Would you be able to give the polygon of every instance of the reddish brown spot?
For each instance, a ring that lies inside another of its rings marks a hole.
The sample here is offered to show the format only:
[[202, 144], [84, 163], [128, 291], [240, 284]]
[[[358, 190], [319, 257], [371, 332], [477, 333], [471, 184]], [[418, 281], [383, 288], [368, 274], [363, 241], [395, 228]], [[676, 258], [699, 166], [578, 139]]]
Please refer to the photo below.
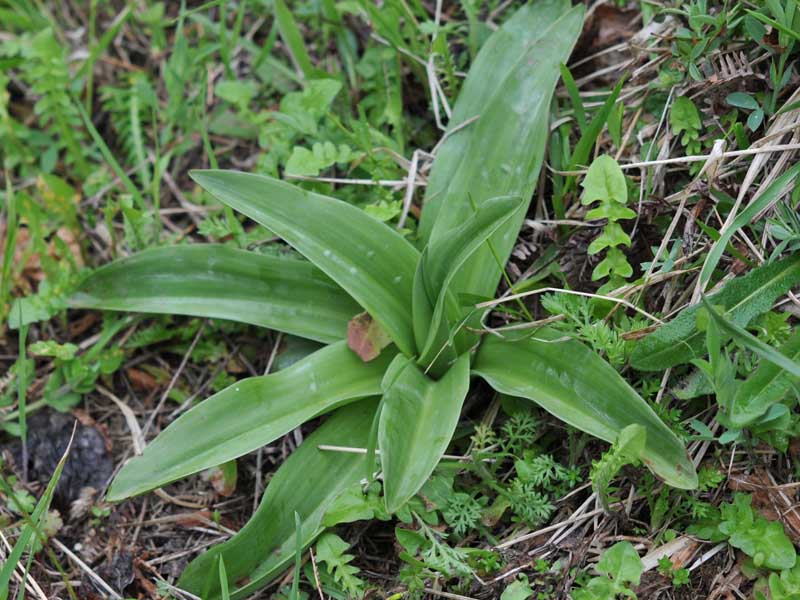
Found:
[[389, 338], [376, 321], [366, 312], [354, 316], [348, 324], [348, 329], [347, 342], [349, 347], [365, 362], [371, 361], [379, 355], [382, 349], [392, 341]]

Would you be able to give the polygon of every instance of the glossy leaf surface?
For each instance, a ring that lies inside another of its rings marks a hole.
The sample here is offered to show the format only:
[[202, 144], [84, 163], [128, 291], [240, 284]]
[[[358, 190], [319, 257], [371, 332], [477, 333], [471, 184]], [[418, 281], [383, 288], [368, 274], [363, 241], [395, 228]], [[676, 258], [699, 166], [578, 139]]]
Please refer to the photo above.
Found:
[[522, 202], [518, 197], [492, 198], [484, 204], [460, 226], [426, 247], [423, 252], [416, 273], [413, 294], [413, 315], [416, 341], [420, 352], [420, 364], [427, 368], [434, 360], [452, 360], [462, 348], [455, 348], [451, 345], [447, 354], [441, 352], [443, 346], [447, 345], [450, 333], [465, 312], [458, 304], [455, 294], [451, 288], [452, 281], [464, 264], [486, 241], [489, 237], [511, 217]]
[[424, 375], [412, 361], [401, 355], [396, 356], [386, 373], [383, 384], [384, 390], [383, 406], [380, 416], [378, 436], [384, 480], [384, 494], [388, 511], [395, 512], [421, 488], [435, 468], [450, 442], [456, 427], [469, 386], [469, 355], [463, 354], [439, 381], [434, 381]]
[[[464, 150], [477, 144], [474, 125], [463, 126], [466, 122], [477, 117], [483, 118], [492, 98], [526, 52], [527, 48], [541, 38], [551, 25], [570, 8], [570, 0], [545, 0], [526, 5], [517, 11], [484, 43], [471, 66], [454, 107], [447, 134], [438, 151], [426, 191], [424, 207], [419, 227], [419, 233], [423, 242], [428, 242], [449, 188], [463, 162], [469, 160]], [[484, 166], [474, 155], [471, 162], [476, 165]]]
[[202, 244], [159, 248], [148, 250], [103, 266], [90, 275], [70, 299], [71, 307], [197, 316], [225, 319], [261, 326], [323, 342], [337, 341], [345, 338], [348, 320], [363, 309], [337, 285], [311, 263], [297, 259], [267, 256], [214, 244]]
[[192, 171], [192, 178], [217, 199], [261, 224], [280, 236], [334, 280], [376, 319], [402, 352], [412, 356], [415, 348], [410, 307], [413, 281], [419, 253], [397, 232], [353, 205], [304, 190], [290, 184], [269, 177], [233, 171]]
[[182, 415], [145, 448], [143, 454], [130, 460], [115, 478], [108, 493], [108, 500], [120, 500], [155, 488], [190, 474], [228, 461], [269, 443], [315, 416], [325, 413], [350, 400], [380, 393], [382, 377], [392, 357], [393, 352], [387, 351], [373, 361], [364, 364], [342, 341], [321, 349], [284, 370], [270, 375], [245, 379], [212, 396]]
[[[567, 61], [582, 26], [584, 10], [580, 5], [563, 13], [564, 3], [554, 2], [529, 13], [531, 33], [522, 35], [522, 41], [509, 44], [510, 51], [498, 62], [505, 65], [513, 62], [513, 67], [500, 69], [507, 75], [501, 80], [493, 76], [487, 80], [482, 68], [472, 68], [456, 108], [453, 124], [463, 115], [467, 118], [479, 115], [478, 120], [449, 137], [440, 151], [446, 157], [435, 161], [420, 225], [422, 237], [429, 242], [435, 241], [463, 223], [472, 212], [472, 203], [479, 206], [496, 196], [519, 196], [525, 200], [507, 222], [491, 238], [493, 250], [487, 245], [478, 250], [455, 277], [455, 292], [487, 296], [493, 294], [514, 244], [539, 175], [546, 141], [552, 95], [560, 75], [560, 64]], [[491, 93], [472, 91], [481, 86], [489, 88]], [[475, 65], [483, 65], [481, 51]], [[460, 108], [461, 97], [469, 110]], [[458, 159], [448, 156], [449, 152], [458, 153]]]
[[695, 469], [680, 441], [627, 382], [605, 361], [583, 345], [573, 340], [562, 341], [556, 332], [540, 329], [533, 338], [507, 332], [505, 339], [487, 335], [478, 353], [473, 370], [501, 393], [528, 398], [558, 418], [579, 429], [611, 443], [626, 426], [638, 423], [646, 429], [646, 444], [641, 459], [655, 474], [674, 487], [692, 489], [698, 484]]
[[[328, 507], [343, 492], [358, 482], [364, 474], [364, 455], [318, 449], [320, 445], [365, 447], [377, 401], [365, 400], [341, 408], [311, 435], [304, 442], [279, 468], [268, 484], [258, 509], [251, 519], [234, 537], [199, 556], [187, 567], [179, 581], [179, 586], [196, 594], [203, 593], [209, 577], [216, 578], [215, 565], [218, 556], [224, 559], [229, 583], [232, 588], [238, 584], [231, 594], [232, 599], [244, 599], [282, 573], [294, 560], [296, 542], [295, 511], [301, 516], [301, 540], [306, 547], [323, 531], [322, 520]], [[211, 600], [220, 598], [219, 582], [213, 581], [214, 586], [205, 598]]]

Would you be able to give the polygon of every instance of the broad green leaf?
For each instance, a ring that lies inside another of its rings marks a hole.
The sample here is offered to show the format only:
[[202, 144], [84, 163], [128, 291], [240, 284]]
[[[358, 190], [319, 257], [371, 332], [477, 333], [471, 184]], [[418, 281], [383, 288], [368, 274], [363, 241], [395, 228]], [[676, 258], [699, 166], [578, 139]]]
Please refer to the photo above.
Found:
[[800, 593], [800, 565], [796, 564], [792, 569], [781, 570], [780, 574], [772, 572], [769, 576], [769, 584], [770, 598], [773, 600], [794, 600]]
[[380, 393], [382, 377], [392, 357], [392, 352], [385, 352], [372, 362], [364, 363], [342, 341], [322, 349], [284, 370], [273, 374], [245, 379], [212, 396], [182, 415], [147, 446], [142, 455], [133, 458], [124, 466], [113, 482], [108, 493], [108, 500], [117, 501], [153, 489], [190, 474], [228, 461], [269, 443], [310, 419], [354, 399]]
[[781, 521], [769, 521], [765, 519], [757, 519], [753, 528], [742, 531], [736, 531], [731, 537], [729, 542], [732, 546], [740, 549], [746, 554], [752, 557], [756, 567], [776, 570], [789, 569], [793, 568], [797, 561], [797, 552], [791, 541], [787, 536]]
[[[302, 521], [301, 536], [304, 546], [308, 546], [323, 531], [322, 520], [328, 508], [338, 496], [357, 483], [363, 475], [365, 457], [360, 454], [321, 450], [320, 445], [365, 447], [377, 403], [373, 400], [365, 400], [341, 408], [307, 439], [279, 468], [269, 483], [257, 511], [250, 520], [234, 537], [199, 556], [186, 568], [179, 581], [180, 587], [196, 594], [203, 593], [218, 556], [224, 558], [228, 580], [231, 586], [240, 585], [231, 592], [232, 599], [245, 599], [281, 574], [294, 561], [296, 544], [295, 510]], [[207, 600], [217, 600], [220, 596], [218, 582], [214, 581], [211, 592], [203, 597]]]
[[724, 505], [722, 509], [723, 520], [719, 525], [719, 531], [729, 536], [729, 543], [751, 557], [756, 567], [779, 570], [793, 568], [797, 561], [797, 554], [780, 521], [769, 521], [751, 508], [752, 497], [738, 493], [733, 504]]
[[598, 253], [607, 248], [612, 248], [620, 246], [630, 247], [632, 242], [629, 236], [621, 227], [618, 223], [612, 222], [608, 222], [599, 236], [592, 241], [587, 250], [588, 255], [593, 255]]
[[683, 446], [676, 436], [659, 418], [648, 405], [609, 364], [583, 345], [573, 340], [561, 341], [558, 333], [548, 329], [536, 330], [534, 337], [526, 337], [520, 333], [506, 332], [505, 337], [487, 336], [477, 354], [473, 371], [502, 393], [530, 399], [558, 418], [579, 429], [608, 442], [613, 442], [624, 428], [637, 423], [646, 429], [646, 445], [640, 458], [644, 464], [667, 483], [677, 488], [692, 489], [698, 484], [695, 469]]
[[466, 150], [477, 143], [474, 124], [463, 126], [467, 121], [476, 117], [485, 118], [487, 108], [504, 81], [514, 69], [519, 60], [527, 53], [527, 48], [541, 38], [552, 24], [570, 8], [570, 0], [545, 0], [525, 5], [518, 10], [484, 43], [472, 64], [452, 113], [447, 135], [437, 153], [426, 191], [424, 207], [418, 231], [424, 246], [429, 241], [439, 212], [448, 194], [448, 188], [458, 184], [454, 180], [463, 162], [468, 161], [473, 165], [483, 166], [483, 156], [477, 150], [469, 157]]
[[469, 386], [469, 355], [464, 353], [439, 381], [434, 381], [425, 376], [411, 360], [401, 355], [396, 356], [386, 373], [383, 383], [384, 395], [378, 434], [384, 480], [384, 492], [387, 510], [393, 513], [404, 505], [423, 485], [433, 471], [450, 442], [456, 427]]
[[219, 200], [263, 225], [284, 239], [341, 286], [378, 321], [403, 353], [413, 356], [415, 347], [410, 307], [414, 274], [420, 254], [400, 234], [353, 205], [304, 190], [287, 183], [269, 177], [232, 171], [192, 171], [192, 178]]
[[792, 167], [775, 180], [734, 219], [730, 226], [723, 229], [719, 238], [715, 243], [704, 262], [700, 275], [700, 282], [704, 286], [709, 282], [716, 267], [729, 241], [736, 232], [747, 225], [763, 210], [775, 201], [781, 194], [785, 192], [800, 172], [800, 162]]
[[345, 338], [348, 320], [363, 309], [323, 273], [311, 264], [302, 260], [267, 256], [212, 244], [150, 249], [104, 266], [90, 275], [70, 299], [71, 307], [188, 315], [227, 319], [265, 327], [323, 342], [334, 342]]
[[691, 99], [686, 96], [678, 96], [674, 101], [670, 110], [670, 122], [672, 131], [675, 136], [679, 135], [684, 131], [699, 131], [702, 127], [702, 122], [699, 111]]
[[274, 0], [275, 14], [275, 19], [281, 36], [287, 49], [290, 53], [292, 60], [306, 79], [311, 79], [318, 76], [326, 76], [326, 72], [321, 72], [313, 66], [309, 55], [305, 47], [303, 37], [291, 12], [283, 0]]
[[515, 580], [505, 588], [500, 596], [500, 600], [527, 600], [530, 598], [534, 597], [534, 592], [527, 580], [528, 578]]
[[416, 272], [413, 293], [413, 318], [417, 347], [421, 350], [419, 362], [426, 367], [435, 360], [440, 364], [452, 361], [463, 348], [448, 347], [448, 352], [440, 352], [447, 345], [450, 333], [464, 312], [458, 305], [455, 295], [451, 289], [451, 283], [463, 265], [486, 241], [489, 237], [511, 217], [522, 202], [519, 197], [492, 198], [483, 205], [460, 226], [441, 238], [431, 243], [424, 249]]
[[615, 543], [612, 547], [605, 551], [595, 567], [598, 572], [609, 576], [618, 582], [629, 582], [635, 585], [639, 585], [642, 572], [644, 571], [644, 566], [637, 552], [631, 543], [627, 541]]
[[756, 110], [760, 108], [758, 102], [749, 94], [742, 92], [734, 92], [727, 95], [726, 100], [727, 104], [734, 107], [747, 109], [748, 110]]
[[628, 193], [626, 180], [619, 164], [613, 157], [604, 154], [596, 158], [592, 163], [580, 185], [584, 188], [581, 198], [581, 204], [587, 205], [597, 201], [618, 203], [623, 205], [627, 204]]
[[625, 255], [619, 248], [613, 247], [607, 251], [605, 258], [595, 267], [592, 273], [592, 280], [594, 281], [608, 276], [612, 274], [618, 276], [626, 278], [631, 276], [633, 272], [633, 267], [629, 264]]
[[[431, 242], [441, 238], [464, 222], [473, 212], [472, 204], [479, 206], [496, 196], [520, 196], [525, 201], [491, 238], [492, 244], [482, 246], [466, 263], [454, 279], [454, 292], [486, 296], [493, 294], [514, 244], [538, 179], [546, 141], [551, 98], [560, 74], [560, 64], [567, 61], [582, 25], [584, 11], [582, 6], [577, 6], [546, 25], [534, 21], [531, 26], [542, 33], [526, 42], [522, 53], [504, 55], [498, 64], [516, 60], [502, 80], [492, 77], [493, 85], [477, 69], [471, 71], [461, 96], [472, 109], [464, 118], [480, 115], [478, 120], [451, 136], [439, 151], [426, 194], [426, 204], [420, 225], [421, 239]], [[480, 85], [490, 89], [491, 96], [481, 91], [480, 104], [474, 104], [469, 92]], [[554, 3], [550, 10], [561, 12], [561, 3]], [[460, 159], [456, 167], [455, 160], [448, 154], [457, 152]], [[464, 115], [457, 103], [456, 113]], [[476, 61], [481, 61], [482, 51]]]
[[[745, 381], [737, 385], [728, 417], [733, 427], [742, 428], [752, 424], [765, 414], [772, 406], [780, 402], [798, 380], [773, 362], [763, 360], [755, 372]], [[782, 355], [796, 362], [800, 361], [800, 329], [796, 329], [791, 337], [778, 350]]]
[[[753, 318], [768, 311], [777, 297], [785, 293], [800, 281], [800, 254], [796, 254], [783, 260], [757, 268], [744, 276], [730, 281], [721, 291], [708, 297], [712, 304], [723, 307], [730, 316], [732, 322], [742, 328]], [[637, 369], [646, 371], [661, 370], [702, 357], [705, 352], [705, 334], [697, 328], [696, 322], [699, 305], [693, 305], [683, 310], [672, 320], [638, 342], [631, 356], [631, 364]]]

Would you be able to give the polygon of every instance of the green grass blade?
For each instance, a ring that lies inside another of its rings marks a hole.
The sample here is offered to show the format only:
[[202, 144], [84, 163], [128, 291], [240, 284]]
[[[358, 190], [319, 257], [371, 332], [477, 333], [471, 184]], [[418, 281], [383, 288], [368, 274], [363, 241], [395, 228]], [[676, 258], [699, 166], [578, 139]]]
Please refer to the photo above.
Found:
[[28, 326], [24, 325], [19, 328], [18, 349], [19, 371], [17, 375], [17, 389], [19, 424], [19, 432], [21, 440], [22, 450], [22, 467], [23, 481], [27, 482], [28, 468], [27, 423], [27, 386], [29, 382], [27, 380], [27, 368], [24, 367], [27, 360], [27, 348], [26, 343], [28, 331]]
[[397, 356], [387, 371], [384, 381], [384, 397], [379, 426], [379, 443], [384, 481], [384, 492], [387, 511], [393, 513], [402, 507], [423, 485], [435, 468], [450, 442], [460, 416], [462, 406], [469, 388], [469, 355], [464, 353], [439, 381], [434, 381], [425, 376], [411, 360], [401, 355]]
[[784, 173], [774, 181], [756, 198], [751, 201], [747, 208], [737, 215], [729, 227], [725, 228], [707, 256], [700, 273], [700, 284], [704, 287], [711, 279], [712, 275], [730, 240], [736, 232], [750, 223], [754, 217], [776, 200], [779, 195], [793, 182], [800, 172], [800, 162]]
[[302, 532], [302, 521], [299, 514], [296, 510], [294, 513], [295, 529], [295, 563], [291, 589], [289, 599], [292, 600], [298, 600], [299, 594], [299, 583], [301, 574], [302, 554], [304, 546]]
[[[104, 31], [103, 35], [99, 41], [91, 46], [89, 54], [78, 70], [76, 76], [90, 75], [97, 61], [116, 37], [122, 27], [126, 22], [132, 13], [132, 6], [126, 6], [120, 13], [115, 16], [114, 20], [108, 28]], [[91, 104], [87, 104], [87, 112], [91, 110]], [[90, 91], [92, 87], [90, 84], [88, 87]]]
[[136, 202], [137, 207], [144, 209], [146, 206], [139, 190], [116, 159], [110, 149], [101, 135], [97, 130], [82, 103], [74, 98], [72, 100], [82, 119], [87, 130], [100, 151], [102, 156], [114, 173], [120, 180], [128, 193], [133, 197]]
[[317, 69], [314, 68], [309, 55], [305, 47], [302, 35], [293, 17], [291, 12], [287, 7], [283, 0], [274, 0], [275, 13], [275, 17], [281, 37], [286, 45], [293, 61], [297, 67], [303, 74], [306, 79], [311, 79], [318, 75]]
[[800, 364], [794, 361], [722, 315], [704, 295], [701, 302], [719, 328], [735, 341], [760, 357], [785, 371], [794, 377], [800, 378]]
[[222, 600], [230, 600], [230, 595], [228, 583], [227, 575], [224, 563], [224, 559], [220, 556], [219, 565], [220, 596]]
[[473, 370], [499, 392], [530, 399], [561, 420], [585, 432], [611, 443], [626, 426], [637, 423], [647, 430], [646, 446], [641, 458], [644, 464], [668, 484], [683, 489], [693, 489], [698, 485], [694, 467], [685, 449], [677, 437], [660, 419], [650, 407], [610, 365], [582, 344], [572, 340], [560, 341], [558, 332], [541, 328], [533, 338], [507, 331], [504, 338], [487, 336], [478, 353]]
[[363, 309], [338, 286], [309, 262], [292, 258], [267, 256], [214, 244], [202, 244], [151, 249], [103, 266], [88, 277], [69, 300], [72, 307], [168, 314], [178, 314], [226, 319], [269, 328], [323, 342], [331, 342], [345, 339], [348, 321]]
[[[792, 387], [798, 380], [780, 366], [768, 360], [763, 360], [753, 374], [737, 386], [728, 417], [733, 427], [742, 428], [752, 424], [765, 414], [774, 405], [782, 401]], [[795, 362], [800, 361], [800, 329], [796, 329], [792, 335], [779, 349], [780, 354]]]
[[[491, 238], [493, 251], [488, 244], [477, 251], [454, 278], [455, 292], [487, 296], [494, 293], [514, 244], [538, 179], [546, 142], [551, 98], [560, 75], [560, 65], [568, 59], [582, 26], [584, 10], [582, 6], [576, 6], [554, 21], [526, 50], [517, 60], [504, 79], [491, 89], [493, 94], [489, 99], [482, 95], [478, 120], [449, 138], [435, 161], [421, 221], [421, 236], [429, 232], [428, 241], [435, 241], [463, 223], [473, 213], [470, 198], [479, 206], [496, 196], [520, 196], [525, 200], [513, 215]], [[462, 158], [454, 168], [449, 152], [458, 152]], [[447, 179], [443, 180], [439, 172], [441, 162]], [[469, 87], [465, 84], [464, 97]]]
[[[257, 511], [248, 523], [230, 540], [211, 549], [194, 560], [184, 572], [179, 582], [180, 587], [197, 594], [201, 593], [218, 557], [224, 557], [229, 582], [246, 581], [230, 595], [235, 600], [246, 598], [281, 574], [295, 559], [297, 544], [297, 530], [293, 516], [296, 510], [302, 521], [302, 543], [305, 548], [323, 531], [322, 520], [328, 507], [341, 493], [359, 481], [363, 475], [365, 456], [358, 454], [320, 450], [320, 445], [365, 447], [377, 401], [369, 400], [349, 405], [339, 410], [305, 441], [279, 468], [270, 481]], [[207, 600], [220, 598], [219, 587], [203, 597]]]
[[580, 166], [587, 166], [591, 152], [599, 136], [606, 124], [610, 113], [616, 102], [622, 88], [624, 81], [619, 81], [607, 98], [602, 106], [589, 123], [586, 130], [582, 134], [572, 154], [570, 161], [570, 169], [574, 169]]
[[7, 600], [9, 583], [14, 570], [19, 562], [24, 551], [31, 542], [33, 537], [38, 531], [41, 522], [48, 510], [57, 484], [59, 480], [72, 445], [71, 438], [68, 446], [58, 463], [42, 496], [35, 507], [14, 546], [7, 558], [0, 569], [0, 600]]
[[146, 447], [142, 455], [135, 457], [125, 464], [108, 491], [108, 500], [117, 501], [153, 489], [185, 476], [241, 456], [282, 436], [308, 420], [355, 399], [380, 393], [382, 376], [392, 357], [392, 352], [385, 352], [375, 360], [364, 363], [342, 342], [321, 349], [288, 368], [273, 374], [245, 379], [212, 396], [182, 415]]
[[8, 170], [4, 170], [5, 190], [4, 214], [6, 225], [6, 232], [3, 253], [2, 269], [0, 271], [0, 324], [6, 316], [6, 305], [13, 285], [12, 280], [12, 263], [15, 255], [14, 251], [19, 224], [17, 220], [17, 206], [16, 197]]
[[410, 307], [413, 281], [419, 254], [399, 233], [352, 205], [298, 188], [290, 184], [268, 177], [231, 171], [194, 171], [190, 174], [199, 184], [219, 200], [263, 225], [283, 238], [335, 281], [377, 320], [403, 353], [413, 356], [415, 347]]
[[574, 114], [579, 130], [583, 134], [587, 130], [587, 124], [585, 110], [577, 85], [573, 76], [567, 65], [562, 63], [560, 66], [561, 72], [561, 77], [568, 92], [573, 109]]
[[[785, 293], [800, 281], [800, 255], [796, 254], [783, 260], [755, 269], [743, 277], [732, 280], [720, 291], [708, 298], [715, 305], [722, 306], [730, 315], [732, 322], [741, 327], [746, 326], [752, 318], [768, 311], [777, 297]], [[631, 356], [631, 364], [637, 369], [645, 371], [657, 371], [688, 362], [705, 355], [705, 333], [697, 329], [696, 318], [700, 305], [693, 305], [683, 310], [673, 319], [637, 343]]]

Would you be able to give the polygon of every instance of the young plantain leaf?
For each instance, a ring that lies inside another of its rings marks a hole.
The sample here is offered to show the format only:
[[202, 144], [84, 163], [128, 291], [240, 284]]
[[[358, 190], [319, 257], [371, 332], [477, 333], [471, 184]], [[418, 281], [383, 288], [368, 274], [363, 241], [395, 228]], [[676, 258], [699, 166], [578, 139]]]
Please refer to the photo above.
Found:
[[[773, 362], [763, 359], [755, 372], [747, 379], [736, 387], [728, 418], [733, 428], [743, 428], [755, 422], [766, 413], [774, 405], [782, 401], [798, 379]], [[795, 362], [800, 362], [800, 329], [796, 329], [792, 335], [779, 349], [780, 354]]]
[[[783, 260], [757, 268], [743, 277], [732, 280], [719, 292], [708, 297], [712, 304], [723, 307], [730, 315], [733, 323], [739, 326], [746, 326], [752, 318], [768, 311], [777, 297], [785, 293], [800, 281], [800, 254], [796, 254]], [[699, 305], [693, 305], [683, 310], [672, 320], [638, 342], [631, 356], [631, 364], [637, 369], [646, 371], [661, 370], [701, 357], [705, 354], [705, 334], [697, 328], [696, 319]]]
[[573, 340], [560, 341], [558, 333], [545, 329], [535, 331], [535, 337], [527, 337], [520, 333], [506, 332], [504, 339], [488, 335], [478, 351], [473, 371], [502, 393], [530, 399], [561, 420], [596, 437], [612, 443], [624, 428], [632, 424], [638, 424], [646, 428], [646, 444], [641, 456], [643, 463], [668, 484], [681, 489], [693, 489], [698, 485], [695, 468], [678, 438], [659, 418], [648, 405], [609, 364], [583, 345]]
[[269, 177], [232, 171], [207, 170], [190, 172], [194, 180], [219, 200], [263, 225], [283, 238], [342, 287], [377, 320], [402, 352], [411, 356], [416, 352], [410, 310], [413, 280], [419, 254], [400, 234], [353, 205], [304, 190], [292, 185]]
[[[455, 169], [450, 158], [435, 161], [421, 222], [421, 234], [429, 243], [435, 241], [463, 223], [473, 212], [471, 200], [477, 207], [496, 196], [519, 196], [525, 200], [511, 217], [491, 238], [493, 244], [481, 247], [467, 262], [454, 279], [454, 292], [487, 296], [494, 293], [524, 217], [539, 175], [547, 136], [551, 98], [560, 74], [560, 64], [567, 61], [582, 26], [584, 10], [582, 6], [576, 6], [552, 22], [520, 55], [504, 56], [502, 61], [517, 60], [506, 76], [492, 88], [491, 98], [482, 95], [478, 121], [448, 139], [450, 146], [446, 151], [457, 151], [464, 156]], [[438, 174], [440, 168], [444, 170], [447, 180]], [[471, 86], [466, 83], [462, 98]], [[480, 74], [471, 71], [469, 79]], [[554, 3], [555, 10], [560, 10], [560, 4]], [[486, 85], [485, 80], [473, 85]], [[532, 27], [540, 28], [539, 22]]]
[[70, 299], [71, 307], [187, 315], [226, 319], [266, 327], [322, 342], [334, 342], [345, 338], [349, 319], [361, 311], [361, 307], [337, 285], [309, 262], [296, 259], [272, 257], [212, 244], [150, 249], [103, 266], [88, 277]]
[[383, 407], [380, 416], [378, 435], [384, 481], [384, 493], [387, 511], [394, 512], [404, 505], [422, 486], [433, 471], [447, 447], [455, 430], [469, 386], [469, 355], [464, 353], [439, 381], [434, 381], [425, 376], [411, 360], [398, 354], [387, 370], [383, 383], [384, 392]]
[[181, 416], [148, 445], [143, 453], [126, 463], [111, 485], [107, 495], [109, 500], [116, 501], [153, 489], [185, 476], [238, 457], [276, 439], [312, 418], [354, 399], [380, 393], [382, 378], [394, 352], [385, 352], [372, 362], [364, 363], [342, 341], [321, 349], [286, 369], [273, 374], [242, 380], [207, 399]]
[[322, 445], [365, 447], [376, 405], [376, 400], [365, 400], [341, 408], [303, 442], [279, 468], [269, 483], [256, 513], [234, 537], [199, 556], [186, 568], [179, 581], [180, 587], [196, 594], [203, 593], [209, 577], [213, 578], [210, 594], [202, 596], [207, 600], [216, 600], [221, 597], [214, 566], [218, 557], [224, 558], [227, 578], [231, 586], [240, 585], [230, 593], [233, 600], [246, 598], [282, 573], [294, 561], [296, 545], [295, 511], [299, 514], [302, 522], [301, 539], [306, 547], [323, 531], [322, 521], [327, 509], [340, 494], [357, 483], [364, 474], [364, 455], [318, 449]]

